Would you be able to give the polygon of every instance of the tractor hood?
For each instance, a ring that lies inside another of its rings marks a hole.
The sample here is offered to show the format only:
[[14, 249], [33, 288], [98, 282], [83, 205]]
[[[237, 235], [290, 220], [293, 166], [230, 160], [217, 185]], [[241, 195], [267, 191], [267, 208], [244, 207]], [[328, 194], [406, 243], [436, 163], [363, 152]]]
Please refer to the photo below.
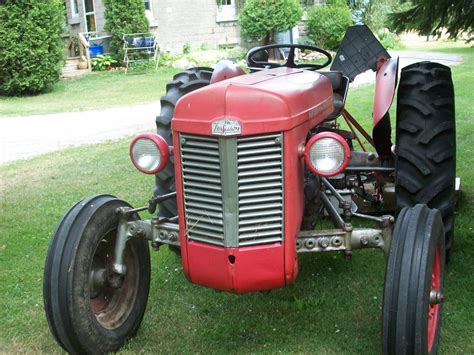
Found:
[[282, 67], [240, 76], [213, 84], [192, 92], [181, 98], [177, 103], [172, 124], [173, 131], [183, 132], [204, 135], [224, 135], [215, 129], [217, 121], [227, 120], [238, 126], [238, 129], [228, 131], [225, 135], [244, 135], [259, 134], [267, 132], [287, 131], [306, 122], [313, 126], [321, 122], [333, 111], [332, 88], [330, 81], [319, 73], [304, 70]]

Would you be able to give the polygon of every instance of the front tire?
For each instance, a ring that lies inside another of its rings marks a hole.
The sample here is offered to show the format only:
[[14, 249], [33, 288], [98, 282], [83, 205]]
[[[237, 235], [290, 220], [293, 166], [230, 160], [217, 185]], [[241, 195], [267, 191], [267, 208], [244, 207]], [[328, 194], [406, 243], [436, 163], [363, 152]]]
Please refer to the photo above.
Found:
[[120, 207], [131, 207], [127, 203], [109, 195], [100, 195], [88, 198], [78, 203], [67, 212], [57, 227], [50, 244], [45, 265], [43, 293], [45, 310], [50, 328], [57, 341], [68, 353], [102, 353], [117, 351], [128, 338], [136, 334], [142, 320], [147, 303], [150, 280], [150, 258], [147, 240], [132, 238], [127, 242], [125, 252], [125, 262], [127, 273], [119, 287], [114, 287], [106, 280], [109, 275], [114, 275], [111, 271], [118, 221], [116, 209]]
[[382, 322], [383, 353], [400, 355], [407, 354], [436, 354], [439, 346], [441, 314], [442, 310], [445, 253], [444, 230], [440, 212], [420, 204], [414, 207], [402, 209], [395, 225], [388, 258], [385, 280]]

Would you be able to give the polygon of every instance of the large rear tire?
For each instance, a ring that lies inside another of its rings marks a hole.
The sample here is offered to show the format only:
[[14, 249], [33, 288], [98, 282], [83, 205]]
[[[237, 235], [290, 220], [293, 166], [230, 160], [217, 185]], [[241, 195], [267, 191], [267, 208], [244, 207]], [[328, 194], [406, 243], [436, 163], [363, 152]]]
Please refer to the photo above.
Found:
[[[166, 90], [166, 95], [161, 98], [161, 110], [160, 115], [156, 117], [157, 133], [163, 137], [171, 147], [173, 143], [171, 123], [177, 101], [186, 94], [203, 87], [209, 85], [212, 75], [213, 69], [204, 67], [195, 67], [175, 75], [170, 83], [168, 83]], [[167, 165], [163, 171], [156, 175], [156, 187], [155, 194], [160, 195], [167, 194], [176, 191], [174, 165], [174, 159], [172, 155]], [[172, 198], [162, 202], [159, 207], [158, 216], [163, 217], [173, 217], [177, 215], [176, 199]], [[169, 246], [169, 249], [180, 256], [180, 248], [175, 246]]]
[[127, 339], [135, 335], [141, 323], [147, 303], [150, 281], [150, 257], [147, 240], [132, 238], [127, 242], [124, 257], [127, 272], [123, 280], [111, 271], [118, 223], [118, 216], [115, 212], [118, 207], [130, 207], [127, 203], [109, 195], [100, 195], [84, 199], [69, 210], [58, 225], [49, 246], [45, 267], [43, 288], [44, 306], [50, 329], [58, 343], [69, 353], [89, 353], [93, 354], [114, 352], [120, 348]]
[[454, 91], [450, 68], [437, 63], [427, 62], [419, 62], [406, 67], [402, 71], [398, 92], [397, 113], [396, 162], [396, 192], [397, 210], [422, 203], [439, 210], [442, 216], [445, 230], [446, 252], [448, 258], [452, 250], [454, 234], [455, 180], [456, 148], [455, 137], [455, 120]]
[[383, 349], [384, 354], [402, 355], [407, 354], [436, 354], [439, 346], [441, 314], [442, 310], [445, 255], [444, 229], [441, 216], [438, 210], [430, 209], [425, 205], [418, 204], [414, 207], [402, 209], [397, 219], [392, 237], [386, 270], [383, 305], [382, 329]]
[[[167, 84], [166, 95], [161, 98], [161, 110], [160, 115], [156, 117], [157, 133], [163, 137], [170, 146], [173, 146], [171, 123], [173, 117], [175, 106], [178, 100], [185, 95], [193, 91], [203, 87], [209, 85], [212, 74], [212, 68], [196, 67], [177, 74], [173, 77], [173, 81]], [[174, 164], [174, 160], [171, 155], [170, 160], [164, 170], [156, 175], [156, 186], [155, 195], [161, 195], [176, 191], [175, 183]], [[173, 217], [177, 215], [176, 199], [169, 199], [160, 204], [158, 214], [161, 217]]]

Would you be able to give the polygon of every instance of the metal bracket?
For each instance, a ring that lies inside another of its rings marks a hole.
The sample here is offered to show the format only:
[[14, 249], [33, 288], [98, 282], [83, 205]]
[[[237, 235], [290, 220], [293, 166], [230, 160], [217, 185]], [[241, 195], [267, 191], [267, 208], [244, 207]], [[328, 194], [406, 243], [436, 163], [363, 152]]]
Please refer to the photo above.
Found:
[[297, 236], [296, 248], [298, 253], [316, 252], [339, 251], [350, 253], [353, 249], [376, 248], [382, 249], [387, 256], [389, 250], [394, 219], [392, 216], [383, 216], [378, 219], [382, 228], [358, 228], [351, 230], [336, 229], [334, 230], [322, 230], [318, 231], [314, 230], [302, 231]]

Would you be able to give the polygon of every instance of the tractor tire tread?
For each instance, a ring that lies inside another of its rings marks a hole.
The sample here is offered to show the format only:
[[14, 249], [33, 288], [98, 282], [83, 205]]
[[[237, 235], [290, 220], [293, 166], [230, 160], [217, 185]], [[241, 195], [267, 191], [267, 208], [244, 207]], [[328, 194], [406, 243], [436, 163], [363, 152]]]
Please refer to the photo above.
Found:
[[437, 63], [427, 62], [419, 62], [402, 69], [398, 94], [397, 119], [397, 138], [396, 147], [397, 157], [396, 168], [397, 210], [420, 203], [425, 203], [431, 208], [436, 208], [440, 210], [443, 218], [446, 235], [446, 251], [448, 255], [451, 251], [453, 238], [454, 206], [455, 152], [456, 152], [455, 135], [454, 90], [449, 67]]

